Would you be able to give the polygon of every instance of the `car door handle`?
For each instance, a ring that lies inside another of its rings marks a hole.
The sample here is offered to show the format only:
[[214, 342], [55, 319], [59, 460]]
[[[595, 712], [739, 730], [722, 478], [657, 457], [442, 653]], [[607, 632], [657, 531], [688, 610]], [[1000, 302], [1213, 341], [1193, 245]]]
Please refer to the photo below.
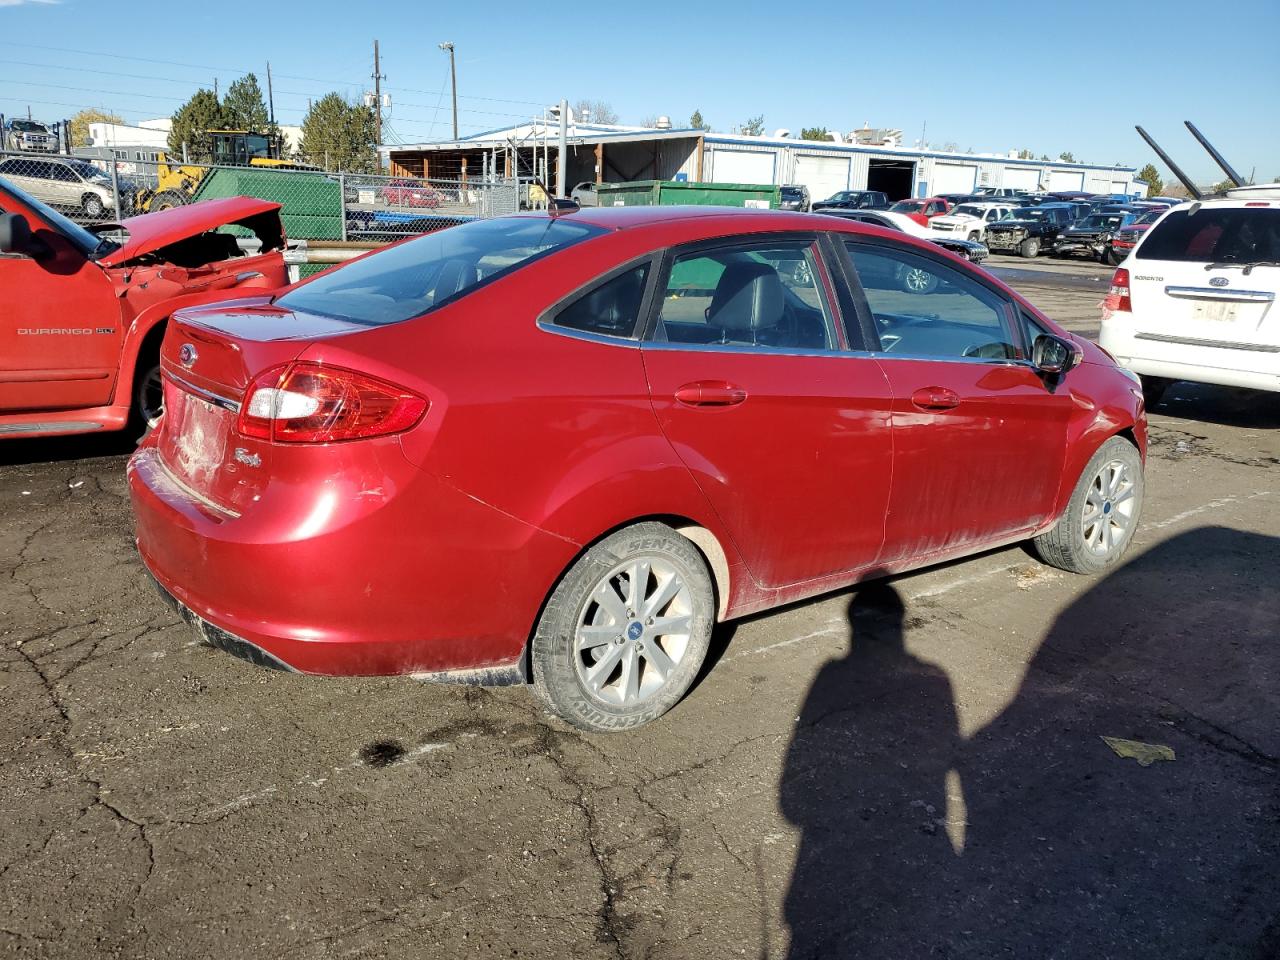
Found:
[[712, 406], [719, 407], [740, 404], [747, 398], [747, 391], [733, 384], [717, 380], [706, 380], [686, 383], [675, 390], [675, 400], [689, 406]]
[[912, 404], [920, 410], [933, 411], [950, 409], [959, 405], [960, 397], [956, 392], [944, 387], [932, 386], [916, 390], [911, 397]]

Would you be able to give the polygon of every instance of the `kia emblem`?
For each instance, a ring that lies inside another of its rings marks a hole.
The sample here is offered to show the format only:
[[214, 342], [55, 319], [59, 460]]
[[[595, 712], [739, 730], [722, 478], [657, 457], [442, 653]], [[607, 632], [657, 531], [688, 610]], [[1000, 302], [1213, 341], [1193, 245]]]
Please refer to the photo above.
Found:
[[185, 343], [180, 347], [179, 354], [179, 359], [183, 366], [189, 368], [193, 365], [198, 356], [196, 348], [191, 343]]
[[1228, 285], [1229, 281], [1227, 277], [1215, 277], [1210, 279], [1209, 284], [1214, 287], [1224, 287]]

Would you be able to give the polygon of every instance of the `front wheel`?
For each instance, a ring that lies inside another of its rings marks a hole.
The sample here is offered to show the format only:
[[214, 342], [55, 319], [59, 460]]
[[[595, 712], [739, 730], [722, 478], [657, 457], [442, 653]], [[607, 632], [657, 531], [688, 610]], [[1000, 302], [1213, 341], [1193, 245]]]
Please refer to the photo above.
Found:
[[978, 242], [980, 239], [980, 235], [978, 231], [970, 231], [967, 238], [971, 242]]
[[1139, 521], [1144, 495], [1144, 481], [1141, 459], [1135, 446], [1124, 438], [1112, 436], [1092, 457], [1082, 473], [1065, 510], [1054, 528], [1033, 541], [1036, 551], [1044, 562], [1070, 572], [1084, 574], [1099, 573], [1118, 563], [1131, 541]]
[[574, 563], [554, 590], [536, 627], [531, 653], [534, 692], [548, 709], [580, 729], [601, 732], [625, 730], [652, 721], [671, 709], [689, 690], [705, 658], [714, 619], [714, 591], [706, 563], [693, 543], [664, 524], [649, 522], [627, 527], [596, 544]]
[[929, 271], [916, 267], [908, 267], [904, 273], [901, 280], [902, 289], [906, 292], [916, 294], [925, 294], [932, 293], [939, 285], [938, 277]]
[[1033, 259], [1038, 256], [1040, 249], [1040, 239], [1032, 237], [1023, 241], [1020, 246], [1019, 251], [1020, 255], [1024, 258]]

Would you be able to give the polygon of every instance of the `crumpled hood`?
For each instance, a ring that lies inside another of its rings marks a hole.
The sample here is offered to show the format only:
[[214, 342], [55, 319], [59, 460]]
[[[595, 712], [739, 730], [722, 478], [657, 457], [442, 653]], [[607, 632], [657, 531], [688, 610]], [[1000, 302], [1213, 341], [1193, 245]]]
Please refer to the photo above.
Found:
[[282, 208], [280, 203], [245, 197], [231, 197], [208, 200], [124, 219], [120, 225], [129, 235], [122, 246], [101, 257], [98, 262], [105, 266], [116, 266], [184, 239], [230, 224], [234, 224], [266, 213], [277, 212]]

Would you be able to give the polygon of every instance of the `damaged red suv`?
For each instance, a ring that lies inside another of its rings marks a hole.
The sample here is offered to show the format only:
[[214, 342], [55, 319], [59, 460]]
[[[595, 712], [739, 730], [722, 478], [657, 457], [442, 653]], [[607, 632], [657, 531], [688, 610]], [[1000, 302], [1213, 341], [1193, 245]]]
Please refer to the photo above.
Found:
[[[583, 729], [632, 727], [663, 714], [687, 692], [703, 662], [713, 624], [851, 584], [1029, 538], [1047, 562], [1081, 573], [1108, 570], [1127, 548], [1141, 513], [1146, 426], [1139, 384], [1094, 345], [1069, 335], [997, 280], [933, 245], [897, 233], [817, 215], [698, 208], [608, 208], [477, 221], [399, 244], [270, 296], [178, 312], [161, 352], [166, 414], [129, 464], [139, 552], [163, 592], [210, 643], [263, 665], [318, 674], [404, 674], [469, 682], [529, 682], [547, 707]], [[935, 278], [917, 293], [901, 279], [910, 270]]]
[[0, 178], [0, 284], [7, 304], [0, 316], [0, 438], [47, 436], [133, 428], [139, 435], [160, 416], [159, 349], [166, 321], [176, 307], [285, 286], [284, 239], [278, 204], [244, 197], [211, 200], [85, 229]]

